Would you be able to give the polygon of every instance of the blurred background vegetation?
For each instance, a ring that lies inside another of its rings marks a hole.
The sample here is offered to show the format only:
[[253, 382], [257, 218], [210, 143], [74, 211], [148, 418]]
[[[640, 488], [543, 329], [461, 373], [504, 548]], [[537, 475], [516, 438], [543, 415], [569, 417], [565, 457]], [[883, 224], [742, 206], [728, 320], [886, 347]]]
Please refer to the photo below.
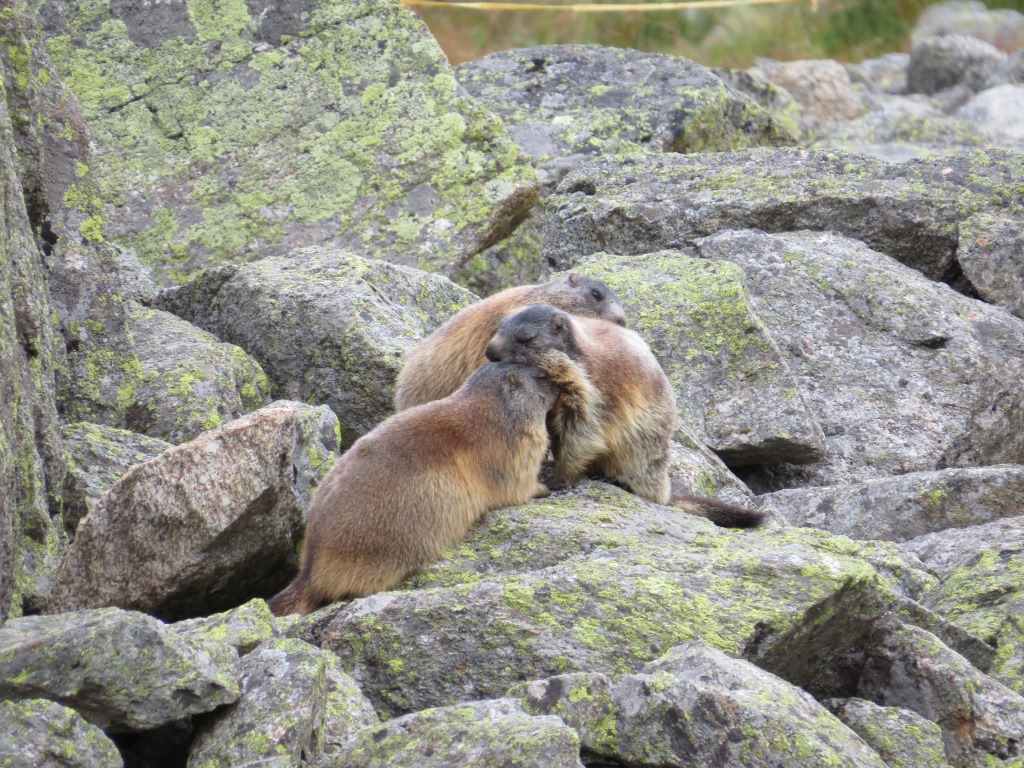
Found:
[[[893, 51], [909, 51], [909, 34], [918, 15], [936, 0], [819, 0], [817, 11], [812, 9], [810, 0], [798, 0], [784, 5], [743, 5], [736, 8], [615, 13], [579, 13], [560, 11], [485, 11], [450, 8], [416, 8], [454, 64], [481, 57], [493, 51], [546, 44], [591, 43], [686, 56], [706, 66], [750, 67], [761, 57], [783, 60], [826, 58], [855, 62]], [[1024, 10], [1024, 0], [987, 0], [986, 7]], [[564, 0], [528, 0], [554, 5]]]

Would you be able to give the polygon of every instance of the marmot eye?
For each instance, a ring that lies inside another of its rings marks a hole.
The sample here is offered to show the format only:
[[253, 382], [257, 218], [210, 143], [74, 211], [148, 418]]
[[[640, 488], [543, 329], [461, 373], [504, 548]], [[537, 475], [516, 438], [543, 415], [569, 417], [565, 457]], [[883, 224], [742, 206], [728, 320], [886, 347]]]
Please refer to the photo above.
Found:
[[594, 288], [595, 289], [591, 289], [591, 295], [595, 301], [601, 301], [604, 296], [602, 292], [598, 289]]
[[525, 333], [521, 333], [516, 335], [516, 341], [523, 344], [529, 344], [535, 338], [534, 334]]

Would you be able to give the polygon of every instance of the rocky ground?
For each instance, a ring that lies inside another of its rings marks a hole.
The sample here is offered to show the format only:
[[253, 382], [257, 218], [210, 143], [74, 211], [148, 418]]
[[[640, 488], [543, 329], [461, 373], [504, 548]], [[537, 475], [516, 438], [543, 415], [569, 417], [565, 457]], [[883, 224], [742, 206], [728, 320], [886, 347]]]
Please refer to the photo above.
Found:
[[[496, 54], [453, 69], [417, 17], [393, 1], [13, 0], [0, 9], [0, 718], [0, 766], [735, 766], [1024, 767], [1024, 16], [964, 1], [931, 8], [917, 24], [912, 51], [861, 63], [764, 61], [750, 71], [712, 70], [679, 58], [592, 47], [547, 47]], [[476, 296], [574, 268], [609, 282], [668, 373], [680, 401], [671, 477], [676, 488], [766, 510], [770, 522], [756, 530], [725, 530], [594, 480], [517, 508], [495, 510], [450, 554], [391, 592], [330, 606], [306, 618], [274, 619], [264, 600], [291, 579], [309, 497], [340, 452], [390, 414], [394, 379], [408, 348]]]

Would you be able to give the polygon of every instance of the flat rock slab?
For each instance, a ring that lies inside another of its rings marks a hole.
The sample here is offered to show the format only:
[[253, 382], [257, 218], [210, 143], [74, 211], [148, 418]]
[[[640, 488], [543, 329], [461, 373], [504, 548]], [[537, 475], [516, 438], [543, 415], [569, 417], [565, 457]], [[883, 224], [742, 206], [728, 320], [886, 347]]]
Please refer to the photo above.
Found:
[[27, 699], [16, 701], [0, 701], [0, 721], [5, 725], [0, 740], [0, 763], [7, 768], [122, 768], [123, 762], [115, 744], [97, 727], [87, 722], [75, 711], [47, 699]]
[[240, 694], [234, 671], [237, 654], [224, 644], [188, 640], [172, 632], [160, 621], [142, 614], [111, 608], [49, 616], [33, 616], [12, 620], [0, 630], [0, 698], [47, 698], [74, 709], [90, 723], [110, 732], [149, 730], [235, 701]]
[[301, 532], [302, 512], [293, 485], [293, 452], [296, 439], [296, 416], [288, 409], [267, 409], [240, 419], [160, 455], [157, 459], [135, 466], [111, 487], [81, 524], [55, 578], [47, 610], [53, 612], [112, 605], [151, 612], [171, 620], [202, 615], [242, 603], [253, 594], [268, 593], [283, 585], [295, 563], [294, 546]]
[[211, 270], [186, 286], [163, 293], [160, 305], [253, 354], [268, 374], [275, 396], [329, 406], [340, 420], [343, 447], [347, 447], [393, 412], [393, 386], [405, 352], [450, 316], [477, 297], [441, 276], [337, 251], [310, 248], [284, 257], [269, 258], [237, 269]]
[[792, 525], [818, 528], [858, 539], [874, 539], [902, 541], [949, 528], [961, 528], [991, 522], [996, 519], [1018, 516], [1024, 508], [1024, 467], [1017, 465], [940, 470], [935, 472], [911, 473], [897, 477], [834, 487], [789, 489], [758, 497], [758, 503], [770, 503]]
[[224, 260], [247, 260], [316, 244], [345, 245], [392, 260], [447, 271], [508, 234], [531, 208], [537, 197], [534, 174], [498, 119], [462, 93], [440, 47], [414, 13], [392, 0], [340, 4], [327, 0], [298, 0], [280, 8], [235, 2], [229, 9], [196, 0], [160, 4], [131, 0], [97, 6], [86, 0], [47, 0], [41, 12], [48, 38], [46, 48], [64, 79], [83, 104], [95, 148], [94, 163], [106, 236], [134, 250], [166, 282]]
[[806, 229], [838, 232], [861, 241], [937, 280], [953, 279], [958, 241], [956, 223], [981, 210], [1011, 213], [1021, 205], [1024, 179], [1024, 155], [1006, 150], [980, 150], [950, 158], [937, 158], [890, 165], [864, 156], [841, 152], [759, 148], [746, 151], [696, 155], [642, 155], [594, 160], [568, 174], [549, 201], [543, 255], [556, 268], [570, 269], [580, 257], [599, 252], [638, 254], [679, 247], [724, 229], [754, 228], [773, 233]]
[[754, 310], [740, 268], [727, 262], [710, 262], [676, 249], [637, 256], [623, 256], [601, 253], [582, 259], [576, 269], [606, 282], [622, 300], [631, 326], [648, 342], [675, 388], [680, 421], [730, 466], [784, 462], [805, 463], [820, 459], [824, 451], [824, 436], [776, 344]]

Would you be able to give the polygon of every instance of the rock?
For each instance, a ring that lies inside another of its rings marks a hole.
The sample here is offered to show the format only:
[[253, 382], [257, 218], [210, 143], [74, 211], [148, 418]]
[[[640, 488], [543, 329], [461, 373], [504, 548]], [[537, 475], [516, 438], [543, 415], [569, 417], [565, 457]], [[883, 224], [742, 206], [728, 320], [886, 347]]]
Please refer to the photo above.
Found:
[[268, 373], [275, 396], [330, 406], [341, 422], [342, 447], [347, 447], [393, 412], [393, 384], [405, 352], [449, 316], [470, 303], [476, 297], [442, 277], [338, 251], [312, 249], [282, 257], [269, 258], [241, 268], [221, 283], [222, 273], [213, 277], [215, 291], [207, 279], [166, 293], [160, 303], [179, 312], [187, 320], [248, 351]]
[[993, 136], [1005, 135], [1015, 140], [1020, 145], [1024, 145], [1024, 84], [1014, 83], [1000, 85], [981, 91], [954, 113], [957, 118], [977, 126]]
[[[328, 691], [327, 668], [337, 664], [330, 655], [299, 640], [279, 639], [264, 642], [239, 662], [238, 675], [241, 682], [241, 696], [237, 702], [215, 714], [198, 729], [188, 760], [188, 766], [231, 766], [265, 764], [298, 766], [322, 753], [326, 728]], [[356, 723], [347, 723], [354, 734], [360, 727], [376, 725], [377, 719], [367, 703], [368, 714]], [[343, 676], [339, 669], [333, 674]]]
[[241, 348], [226, 343], [167, 312], [143, 307], [135, 302], [128, 302], [130, 325], [141, 368], [141, 381], [135, 392], [135, 403], [128, 409], [127, 422], [132, 430], [176, 444], [185, 442], [266, 404], [269, 399], [269, 381], [258, 363]]
[[984, 41], [1004, 51], [1011, 52], [1024, 46], [1024, 14], [1008, 8], [990, 10], [984, 3], [977, 0], [953, 0], [932, 5], [924, 9], [917, 20], [911, 34], [914, 39], [938, 36], [964, 35]]
[[830, 765], [884, 768], [886, 764], [856, 735], [806, 693], [742, 660], [732, 659], [720, 651], [695, 643], [673, 649], [634, 674], [622, 677], [606, 691], [579, 684], [570, 676], [531, 683], [520, 689], [528, 712], [561, 714], [571, 724], [582, 720], [580, 731], [583, 749], [617, 764], [690, 768], [712, 765], [725, 767]]
[[453, 768], [470, 765], [499, 765], [509, 768], [583, 768], [579, 758], [579, 738], [556, 717], [533, 717], [525, 714], [511, 701], [499, 699], [420, 711], [357, 733], [336, 755], [332, 764], [355, 768], [383, 765], [414, 765], [423, 768]]
[[757, 492], [805, 486], [837, 485], [946, 467], [964, 467], [1003, 463], [1024, 463], [1024, 448], [1013, 413], [1024, 414], [1017, 404], [1024, 395], [1018, 386], [1024, 325], [1004, 311], [970, 300], [855, 242], [834, 236], [811, 233], [776, 235], [740, 231], [723, 233], [698, 242], [698, 256], [711, 260], [727, 260], [743, 268], [754, 309], [777, 344], [825, 435], [826, 457], [816, 464], [775, 466], [739, 474]]
[[[560, 494], [520, 507], [492, 511], [455, 549], [456, 555], [425, 569], [409, 582], [428, 589], [384, 593], [323, 609], [288, 630], [293, 634], [335, 653], [382, 714], [397, 714], [501, 694], [516, 682], [578, 671], [616, 675], [633, 672], [674, 645], [701, 638], [728, 653], [738, 654], [768, 627], [782, 635], [815, 605], [839, 589], [918, 592], [935, 581], [894, 555], [892, 545], [861, 544], [815, 532], [763, 528], [742, 532], [714, 527], [709, 521], [650, 503], [601, 483], [593, 483], [572, 494]], [[876, 575], [884, 568], [887, 574], [881, 587]]]
[[344, 6], [327, 0], [296, 0], [280, 11], [242, 4], [218, 13], [179, 3], [155, 13], [149, 2], [120, 2], [97, 9], [83, 0], [47, 0], [43, 5], [48, 50], [61, 75], [82, 102], [96, 148], [94, 162], [107, 238], [137, 253], [161, 281], [184, 279], [197, 269], [229, 259], [247, 261], [313, 244], [352, 248], [399, 262], [449, 272], [474, 254], [503, 238], [526, 216], [536, 199], [535, 177], [498, 120], [463, 94], [443, 53], [415, 13], [390, 0]]
[[823, 702], [838, 718], [859, 736], [880, 755], [889, 768], [919, 768], [926, 766], [945, 768], [950, 764], [946, 761], [941, 729], [936, 725], [910, 710], [897, 707], [881, 707], [861, 699], [852, 698], [842, 700], [834, 699]]
[[65, 554], [46, 608], [49, 613], [110, 605], [147, 611], [171, 620], [197, 616], [239, 605], [255, 594], [270, 594], [284, 585], [295, 565], [295, 544], [301, 532], [302, 514], [293, 486], [292, 453], [296, 438], [296, 418], [290, 410], [266, 409], [237, 420], [132, 468], [108, 491], [79, 526], [75, 541]]
[[928, 631], [891, 619], [879, 623], [867, 651], [867, 661], [858, 685], [857, 695], [883, 705], [910, 709], [941, 726], [948, 760], [955, 765], [984, 764], [993, 757], [1004, 760], [1021, 757], [1021, 742], [1024, 735], [1024, 698], [975, 669], [963, 657], [946, 647]]
[[266, 408], [280, 408], [291, 410], [296, 416], [296, 443], [292, 454], [295, 471], [294, 486], [305, 517], [314, 490], [328, 473], [341, 452], [341, 434], [340, 421], [328, 405], [314, 406], [296, 401], [276, 400]]
[[803, 119], [811, 124], [854, 119], [863, 110], [863, 106], [852, 89], [850, 77], [843, 65], [832, 60], [773, 61], [761, 59], [755, 72], [787, 91], [803, 108]]
[[[27, 609], [37, 609], [46, 589], [47, 561], [57, 556], [61, 525], [50, 513], [59, 508], [59, 491], [63, 484], [65, 470], [59, 431], [55, 374], [66, 366], [63, 340], [51, 321], [56, 308], [46, 284], [43, 257], [34, 240], [34, 226], [24, 202], [24, 190], [40, 180], [42, 173], [22, 179], [22, 164], [42, 158], [35, 129], [44, 123], [38, 97], [42, 76], [30, 15], [4, 12], [0, 16], [0, 85], [0, 205], [4, 214], [0, 234], [0, 624]], [[20, 149], [27, 143], [35, 155]]]
[[852, 83], [865, 86], [870, 93], [892, 94], [902, 94], [906, 92], [906, 72], [909, 65], [910, 58], [909, 54], [900, 52], [891, 52], [873, 59], [868, 59], [855, 64], [847, 64], [846, 68]]
[[0, 721], [6, 725], [4, 733], [0, 738], [0, 763], [9, 768], [121, 768], [124, 764], [116, 747], [99, 728], [86, 722], [73, 710], [44, 699], [28, 699], [19, 701], [0, 701]]
[[995, 647], [995, 658], [987, 673], [1018, 693], [1024, 695], [1024, 607], [1024, 581], [1019, 564], [1024, 548], [1024, 517], [1014, 517], [980, 526], [926, 535], [905, 543], [903, 548], [917, 554], [940, 577], [940, 582], [922, 596], [921, 601]]
[[226, 612], [177, 622], [170, 627], [173, 631], [186, 638], [197, 641], [213, 641], [227, 644], [236, 649], [241, 656], [250, 652], [263, 641], [278, 637], [279, 633], [274, 617], [265, 601], [261, 599], [254, 599], [243, 605]]
[[792, 96], [789, 92], [768, 80], [756, 68], [749, 70], [741, 70], [726, 68], [715, 68], [711, 70], [731, 88], [744, 94], [769, 111], [782, 128], [799, 140], [804, 138], [801, 123], [803, 108]]
[[160, 621], [145, 615], [111, 608], [52, 616], [33, 616], [12, 620], [0, 632], [0, 699], [47, 698], [75, 709], [85, 720], [111, 733], [152, 729], [235, 701], [240, 693], [233, 672], [235, 652], [224, 644], [188, 641], [167, 629]]
[[133, 466], [154, 458], [171, 447], [170, 443], [125, 430], [84, 422], [66, 425], [62, 431], [63, 442], [67, 451], [68, 467], [64, 490], [64, 523], [69, 532], [74, 532], [82, 518], [91, 512], [101, 496]]
[[754, 311], [743, 283], [743, 271], [729, 263], [704, 261], [680, 251], [667, 250], [636, 257], [599, 253], [578, 261], [576, 269], [606, 282], [621, 298], [631, 325], [650, 345], [674, 387], [681, 422], [730, 466], [781, 462], [808, 463], [821, 458], [825, 438], [769, 333]]
[[961, 85], [972, 93], [981, 90], [992, 75], [1006, 60], [1006, 54], [986, 42], [959, 34], [944, 36], [919, 38], [913, 43], [907, 74], [907, 88], [910, 93], [934, 94]]
[[741, 506], [749, 506], [753, 495], [749, 488], [733, 474], [717, 455], [707, 447], [691, 432], [677, 424], [676, 432], [670, 444], [669, 475], [673, 494], [701, 495]]
[[981, 211], [1018, 216], [1022, 198], [1019, 186], [1024, 180], [1024, 158], [1016, 152], [988, 150], [894, 166], [843, 152], [760, 148], [742, 152], [701, 155], [656, 155], [598, 159], [569, 174], [549, 201], [543, 255], [557, 269], [570, 269], [580, 257], [602, 251], [621, 254], [640, 254], [692, 244], [696, 239], [727, 229], [758, 228], [772, 233], [807, 229], [838, 232], [861, 241], [936, 280], [956, 279], [955, 257], [958, 241], [953, 224]]
[[995, 519], [1019, 515], [1024, 506], [1024, 467], [1015, 465], [998, 466], [911, 473], [897, 477], [826, 488], [787, 489], [760, 497], [758, 503], [768, 503], [781, 512], [790, 525], [813, 527], [858, 539], [901, 541], [948, 528], [978, 525]]

